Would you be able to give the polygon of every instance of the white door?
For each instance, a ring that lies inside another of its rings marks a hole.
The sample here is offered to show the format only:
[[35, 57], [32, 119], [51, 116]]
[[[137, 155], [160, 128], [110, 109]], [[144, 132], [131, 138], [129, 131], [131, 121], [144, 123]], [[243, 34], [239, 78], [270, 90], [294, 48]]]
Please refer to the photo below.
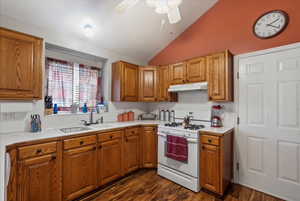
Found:
[[287, 200], [300, 201], [300, 47], [292, 49], [288, 49], [281, 51], [276, 51], [271, 53], [253, 56], [243, 56], [238, 60], [240, 77], [239, 82], [238, 108], [239, 110], [240, 124], [238, 127], [237, 144], [237, 152], [240, 168], [238, 177], [240, 183], [256, 189], [282, 198]]

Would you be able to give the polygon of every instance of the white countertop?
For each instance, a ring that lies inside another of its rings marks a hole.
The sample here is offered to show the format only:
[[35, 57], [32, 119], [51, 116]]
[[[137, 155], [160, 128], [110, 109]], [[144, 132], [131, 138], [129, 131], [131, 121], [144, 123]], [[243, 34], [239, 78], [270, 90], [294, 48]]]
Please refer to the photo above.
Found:
[[[77, 132], [68, 133], [66, 134], [59, 130], [61, 128], [50, 129], [44, 130], [41, 132], [36, 133], [26, 132], [16, 132], [12, 133], [0, 134], [0, 144], [3, 146], [11, 145], [12, 144], [31, 141], [58, 137], [64, 137], [73, 135], [80, 134], [97, 131], [101, 131], [111, 129], [123, 128], [126, 127], [142, 125], [158, 125], [166, 123], [167, 122], [159, 121], [133, 121], [129, 122], [114, 122], [88, 126], [89, 130]], [[205, 125], [207, 126], [199, 131], [201, 132], [201, 131], [212, 132], [216, 134], [223, 134], [227, 132], [233, 128], [231, 127], [213, 128], [209, 126]], [[73, 127], [81, 127], [83, 126], [78, 124], [76, 125], [69, 125], [64, 127], [64, 128]]]

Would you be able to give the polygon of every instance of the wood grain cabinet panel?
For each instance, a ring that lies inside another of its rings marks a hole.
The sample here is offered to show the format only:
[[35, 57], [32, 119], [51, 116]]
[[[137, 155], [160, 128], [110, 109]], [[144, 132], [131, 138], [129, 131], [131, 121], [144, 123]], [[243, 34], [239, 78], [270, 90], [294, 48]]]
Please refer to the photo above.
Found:
[[[98, 149], [98, 162], [97, 160], [98, 166], [98, 177], [99, 185], [103, 185], [108, 183], [122, 176], [122, 140], [123, 132], [112, 132], [108, 135], [112, 137], [104, 141], [100, 142]], [[108, 134], [103, 134], [106, 135]]]
[[170, 65], [170, 83], [174, 85], [179, 84], [184, 84], [186, 81], [186, 62], [183, 62], [179, 63]]
[[42, 51], [43, 41], [42, 39], [2, 28], [0, 28], [0, 95], [0, 99], [17, 100], [25, 100], [42, 99]]
[[123, 61], [120, 61], [112, 64], [112, 101], [130, 101], [134, 102], [138, 101], [139, 79], [138, 70], [138, 66], [133, 64], [128, 63]]
[[208, 74], [208, 82], [209, 86], [208, 87], [209, 99], [213, 101], [233, 101], [233, 71], [232, 56], [229, 51], [224, 51], [226, 52], [223, 52], [207, 56]]
[[157, 101], [158, 95], [158, 89], [157, 91], [158, 85], [157, 87], [158, 81], [158, 67], [139, 67], [139, 100], [145, 102], [152, 102]]
[[178, 97], [177, 93], [172, 93], [168, 92], [169, 87], [170, 85], [169, 66], [162, 66], [160, 67], [159, 68], [159, 72], [158, 91], [158, 101], [165, 101], [176, 102], [178, 101]]
[[76, 148], [64, 151], [63, 158], [63, 194], [64, 200], [68, 201], [79, 197], [97, 188], [97, 156], [96, 145], [83, 146], [85, 147]]
[[197, 58], [187, 61], [186, 72], [186, 79], [188, 83], [199, 82], [204, 82], [208, 79], [206, 79], [207, 75], [207, 71], [206, 58], [204, 57], [199, 57], [201, 58]]
[[201, 187], [223, 196], [225, 192], [231, 181], [233, 177], [233, 131], [229, 131], [229, 132], [223, 135], [218, 136], [213, 133], [206, 132], [205, 135], [201, 136], [201, 155], [200, 163], [201, 169], [200, 174], [200, 183]]
[[158, 138], [157, 135], [157, 131], [156, 127], [144, 127], [143, 126], [141, 135], [142, 153], [142, 167], [147, 168], [156, 168], [157, 166], [157, 142]]
[[37, 200], [50, 201], [60, 201], [61, 199], [61, 152], [61, 143], [59, 143], [59, 150], [51, 154], [41, 155], [43, 156], [37, 156], [23, 160], [19, 158], [18, 165], [18, 174], [17, 178], [18, 183], [17, 194], [17, 201], [33, 201]]
[[123, 150], [124, 174], [126, 174], [138, 169], [140, 165], [140, 133], [135, 131], [140, 129], [138, 127], [136, 130], [132, 129], [126, 129], [125, 133]]

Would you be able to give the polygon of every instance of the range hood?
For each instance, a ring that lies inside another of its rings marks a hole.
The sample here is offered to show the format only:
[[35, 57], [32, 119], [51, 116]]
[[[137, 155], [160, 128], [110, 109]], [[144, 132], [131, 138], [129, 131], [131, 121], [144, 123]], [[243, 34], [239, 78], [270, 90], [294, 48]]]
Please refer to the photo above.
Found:
[[199, 82], [197, 83], [186, 84], [176, 85], [171, 85], [168, 90], [170, 92], [177, 92], [188, 91], [203, 90], [207, 90], [208, 88], [208, 83], [206, 82]]

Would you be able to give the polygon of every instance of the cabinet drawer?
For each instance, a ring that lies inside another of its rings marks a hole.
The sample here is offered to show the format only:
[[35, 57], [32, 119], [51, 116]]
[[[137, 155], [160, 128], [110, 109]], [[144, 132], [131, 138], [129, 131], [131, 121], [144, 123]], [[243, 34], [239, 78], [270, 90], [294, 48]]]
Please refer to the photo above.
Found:
[[98, 141], [101, 142], [102, 142], [114, 139], [121, 138], [122, 138], [122, 135], [123, 131], [113, 131], [115, 132], [111, 132], [100, 134], [98, 136]]
[[207, 135], [203, 135], [202, 134], [201, 139], [202, 144], [207, 144], [216, 145], [216, 146], [220, 145], [220, 141], [219, 137]]
[[39, 156], [56, 152], [57, 148], [57, 142], [49, 142], [51, 143], [46, 143], [34, 145], [26, 146], [18, 148], [19, 154], [20, 159], [23, 159], [32, 157]]
[[87, 145], [95, 144], [97, 140], [96, 137], [96, 135], [90, 135], [92, 136], [81, 137], [65, 140], [64, 141], [64, 149], [68, 149], [75, 148]]
[[152, 126], [146, 126], [142, 128], [144, 129], [142, 130], [149, 131], [156, 131], [156, 127]]
[[132, 127], [134, 128], [130, 128], [126, 129], [125, 136], [138, 135], [139, 135], [139, 129], [141, 128], [137, 127]]

